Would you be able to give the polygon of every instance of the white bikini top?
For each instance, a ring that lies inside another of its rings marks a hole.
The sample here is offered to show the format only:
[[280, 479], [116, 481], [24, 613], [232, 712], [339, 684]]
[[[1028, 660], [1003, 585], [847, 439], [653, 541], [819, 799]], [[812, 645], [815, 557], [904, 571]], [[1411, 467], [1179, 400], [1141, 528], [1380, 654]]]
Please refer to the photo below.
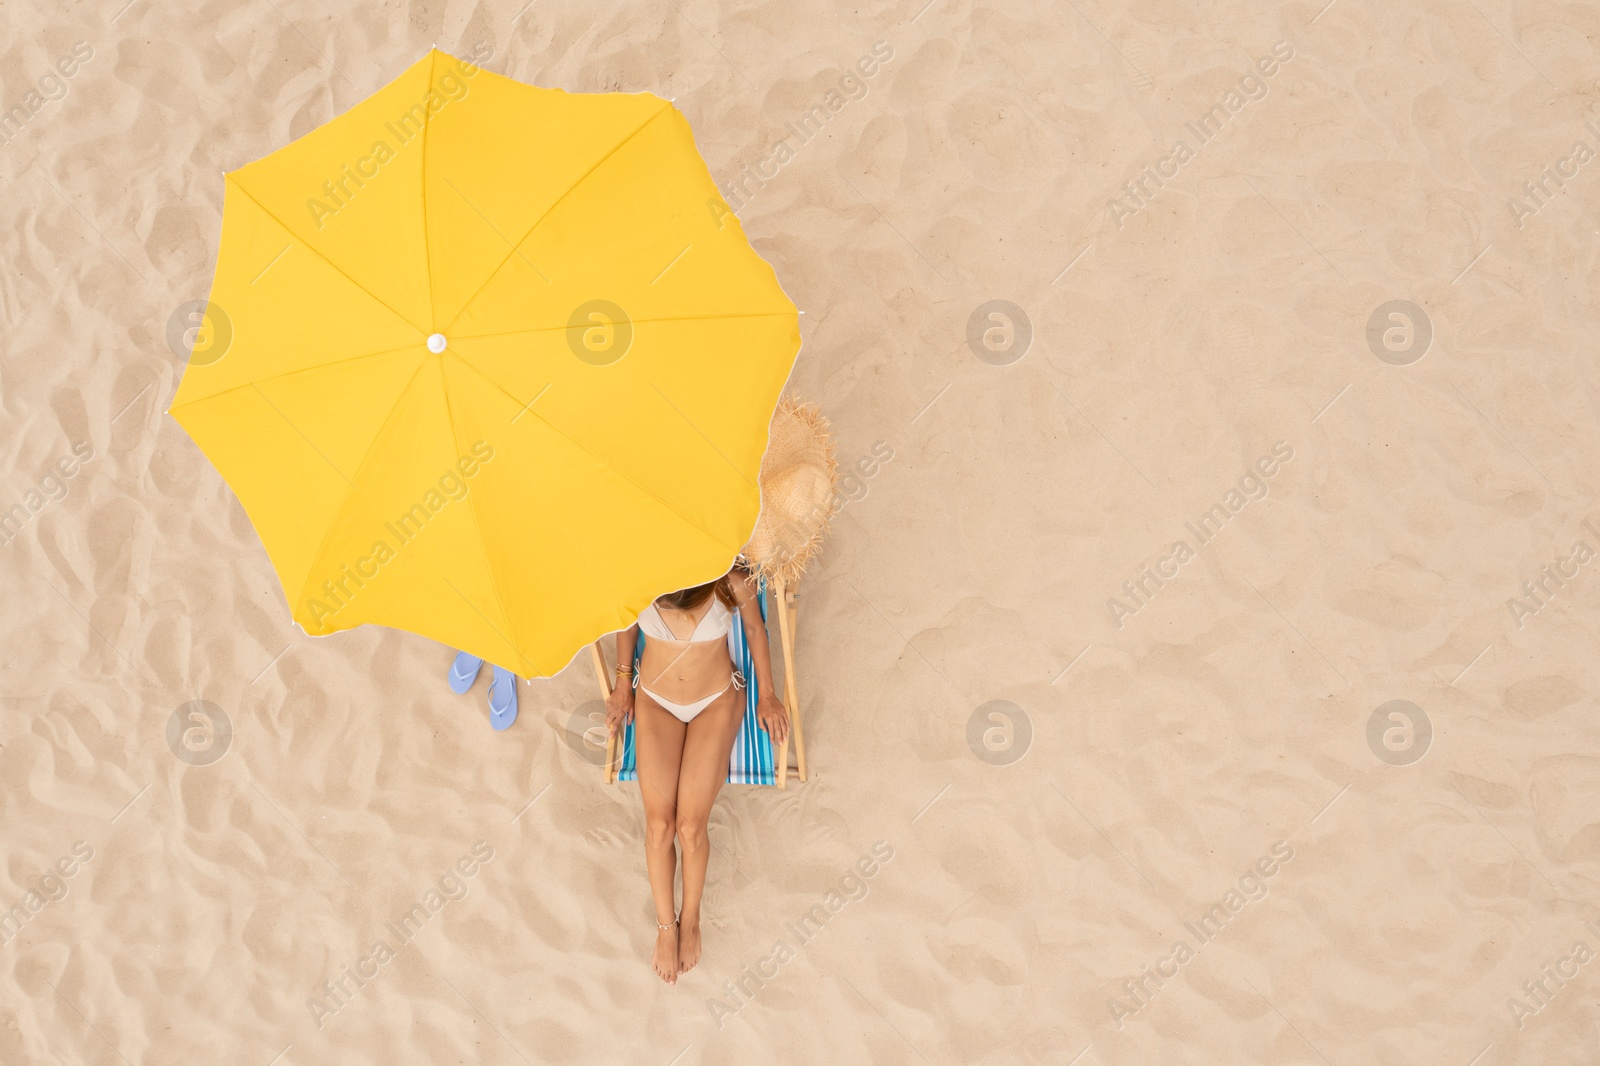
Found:
[[726, 639], [731, 629], [732, 614], [719, 598], [713, 595], [711, 606], [697, 624], [693, 634], [688, 638], [677, 637], [668, 626], [653, 602], [640, 614], [637, 621], [641, 631], [648, 639], [685, 643], [699, 643]]

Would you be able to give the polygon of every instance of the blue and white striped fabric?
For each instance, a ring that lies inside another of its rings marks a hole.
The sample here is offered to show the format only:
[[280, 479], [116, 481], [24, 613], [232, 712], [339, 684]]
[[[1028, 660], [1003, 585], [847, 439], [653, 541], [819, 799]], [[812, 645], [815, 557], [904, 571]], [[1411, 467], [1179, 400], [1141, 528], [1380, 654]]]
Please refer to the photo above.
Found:
[[[727, 781], [733, 784], [776, 786], [775, 752], [769, 735], [758, 723], [756, 712], [759, 696], [753, 658], [747, 644], [740, 612], [735, 610], [729, 636], [730, 654], [736, 667], [746, 680], [744, 717], [733, 744]], [[632, 781], [637, 779], [634, 723], [630, 721], [624, 731], [622, 760], [617, 780]], [[764, 582], [758, 586], [757, 598], [764, 626], [768, 611], [768, 599]], [[633, 664], [636, 677], [646, 638], [641, 631], [638, 636]]]

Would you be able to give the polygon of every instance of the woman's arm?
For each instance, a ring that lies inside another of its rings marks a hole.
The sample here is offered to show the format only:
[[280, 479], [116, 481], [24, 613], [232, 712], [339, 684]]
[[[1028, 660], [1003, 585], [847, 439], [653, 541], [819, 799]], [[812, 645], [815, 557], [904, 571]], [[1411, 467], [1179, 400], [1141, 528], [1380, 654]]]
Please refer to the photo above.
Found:
[[740, 610], [747, 644], [750, 649], [758, 687], [757, 718], [762, 727], [766, 729], [774, 744], [781, 744], [786, 739], [789, 729], [788, 713], [777, 696], [771, 659], [770, 644], [766, 627], [762, 621], [754, 582], [744, 571], [735, 569], [729, 576], [729, 582]]
[[635, 623], [626, 630], [619, 633], [617, 640], [617, 660], [614, 676], [626, 674], [631, 686], [631, 676], [634, 666], [634, 658], [639, 630], [639, 625]]
[[608, 736], [616, 736], [634, 715], [633, 663], [639, 627], [635, 624], [619, 634], [617, 638], [618, 661], [613, 672], [613, 688], [606, 701], [607, 713], [606, 721]]

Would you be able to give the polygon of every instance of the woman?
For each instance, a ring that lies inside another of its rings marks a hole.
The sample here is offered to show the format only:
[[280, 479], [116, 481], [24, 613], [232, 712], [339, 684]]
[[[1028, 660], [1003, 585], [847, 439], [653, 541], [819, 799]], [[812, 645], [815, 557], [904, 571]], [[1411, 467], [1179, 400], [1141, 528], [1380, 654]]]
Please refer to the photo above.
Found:
[[[776, 747], [788, 736], [788, 713], [775, 694], [769, 645], [752, 581], [737, 567], [715, 581], [662, 596], [641, 613], [637, 623], [618, 636], [617, 685], [607, 702], [607, 734], [616, 736], [630, 719], [635, 720], [637, 774], [646, 818], [646, 859], [658, 930], [652, 966], [668, 985], [697, 963], [701, 955], [700, 908], [709, 856], [707, 823], [715, 799], [727, 777], [731, 750], [745, 713], [744, 677], [734, 667], [727, 638], [737, 612], [755, 666], [759, 697], [757, 717]], [[683, 854], [682, 912], [674, 913], [675, 835]], [[647, 637], [636, 678], [632, 666], [639, 631]]]

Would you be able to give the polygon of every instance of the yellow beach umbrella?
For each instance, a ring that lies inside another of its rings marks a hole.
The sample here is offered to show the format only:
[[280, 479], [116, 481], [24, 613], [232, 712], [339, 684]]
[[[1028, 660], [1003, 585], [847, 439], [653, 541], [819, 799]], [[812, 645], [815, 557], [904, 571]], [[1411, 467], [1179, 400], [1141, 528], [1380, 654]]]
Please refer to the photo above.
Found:
[[718, 194], [681, 112], [653, 94], [576, 94], [527, 86], [434, 51], [363, 103], [274, 153], [226, 175], [219, 259], [204, 322], [171, 411], [240, 498], [277, 571], [296, 623], [313, 635], [371, 622], [417, 632], [528, 676], [553, 674], [599, 634], [627, 626], [654, 596], [723, 574], [750, 534], [760, 509], [757, 479], [771, 415], [799, 347], [797, 312]]

